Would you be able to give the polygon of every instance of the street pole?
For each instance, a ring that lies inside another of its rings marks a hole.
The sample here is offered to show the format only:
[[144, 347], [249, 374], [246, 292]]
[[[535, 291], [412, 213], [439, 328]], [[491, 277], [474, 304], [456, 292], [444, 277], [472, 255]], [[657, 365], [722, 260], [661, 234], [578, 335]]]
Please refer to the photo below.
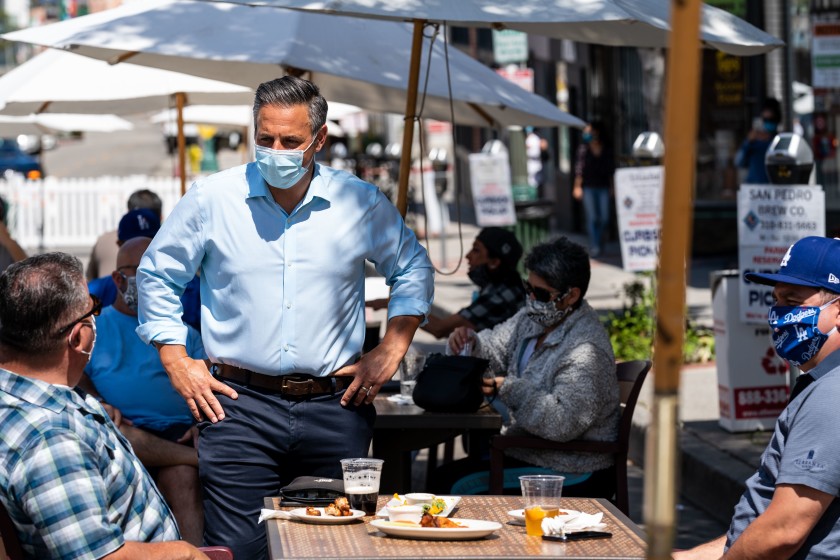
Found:
[[682, 364], [685, 321], [685, 286], [692, 227], [692, 212], [698, 121], [701, 54], [699, 38], [701, 0], [672, 0], [665, 110], [665, 171], [660, 254], [657, 287], [657, 310], [654, 355], [654, 388], [653, 421], [647, 439], [645, 467], [644, 516], [648, 537], [648, 559], [670, 559], [676, 531], [678, 391]]

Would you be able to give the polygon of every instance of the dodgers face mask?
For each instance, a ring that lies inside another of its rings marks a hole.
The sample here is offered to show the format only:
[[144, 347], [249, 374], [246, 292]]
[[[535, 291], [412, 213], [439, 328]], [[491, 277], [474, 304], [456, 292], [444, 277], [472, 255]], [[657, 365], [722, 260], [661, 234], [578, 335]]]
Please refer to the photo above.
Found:
[[836, 298], [821, 306], [772, 306], [769, 313], [768, 322], [773, 331], [772, 337], [777, 354], [781, 357], [797, 367], [809, 361], [815, 356], [831, 334], [836, 331], [836, 326], [827, 333], [822, 333], [817, 326], [820, 312], [835, 302], [840, 298]]
[[308, 170], [303, 164], [304, 154], [314, 143], [317, 138], [317, 134], [308, 146], [302, 150], [275, 150], [267, 147], [255, 146], [255, 159], [258, 170], [268, 184], [273, 187], [281, 189], [287, 189], [293, 187], [305, 174]]

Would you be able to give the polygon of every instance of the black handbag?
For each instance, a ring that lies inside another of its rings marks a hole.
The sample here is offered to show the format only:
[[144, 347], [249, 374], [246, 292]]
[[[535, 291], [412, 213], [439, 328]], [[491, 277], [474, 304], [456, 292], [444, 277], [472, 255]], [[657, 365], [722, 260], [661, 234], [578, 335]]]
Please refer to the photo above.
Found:
[[428, 356], [422, 370], [418, 375], [412, 398], [416, 405], [430, 412], [475, 412], [483, 403], [482, 377], [489, 364], [489, 360], [467, 356], [448, 356], [437, 353]]
[[337, 498], [345, 495], [343, 479], [335, 479], [327, 477], [303, 476], [296, 478], [286, 486], [280, 489], [281, 501], [315, 506], [320, 505], [325, 506], [331, 503]]

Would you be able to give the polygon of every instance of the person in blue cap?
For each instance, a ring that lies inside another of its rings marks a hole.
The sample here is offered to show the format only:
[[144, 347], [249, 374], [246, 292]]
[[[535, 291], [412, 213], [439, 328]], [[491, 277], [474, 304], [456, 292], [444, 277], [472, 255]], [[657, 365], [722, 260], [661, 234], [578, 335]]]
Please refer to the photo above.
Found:
[[778, 419], [757, 473], [746, 482], [747, 489], [737, 505], [727, 534], [691, 550], [674, 553], [674, 559], [716, 558], [836, 558], [840, 547], [840, 470], [840, 437], [833, 428], [837, 419], [837, 404], [840, 400], [840, 335], [836, 334], [840, 323], [840, 239], [808, 236], [792, 245], [783, 258], [778, 273], [746, 273], [747, 281], [773, 286], [774, 305], [770, 308], [768, 318], [776, 353], [803, 372], [792, 389], [790, 402]]

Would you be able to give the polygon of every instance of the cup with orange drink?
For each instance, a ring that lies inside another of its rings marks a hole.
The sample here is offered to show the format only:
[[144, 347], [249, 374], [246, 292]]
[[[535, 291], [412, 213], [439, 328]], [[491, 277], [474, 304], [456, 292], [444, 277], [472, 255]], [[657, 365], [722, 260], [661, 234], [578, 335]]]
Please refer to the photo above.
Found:
[[519, 477], [524, 503], [524, 513], [527, 536], [542, 536], [542, 520], [547, 517], [555, 517], [560, 512], [560, 498], [565, 477], [557, 475], [528, 475]]

